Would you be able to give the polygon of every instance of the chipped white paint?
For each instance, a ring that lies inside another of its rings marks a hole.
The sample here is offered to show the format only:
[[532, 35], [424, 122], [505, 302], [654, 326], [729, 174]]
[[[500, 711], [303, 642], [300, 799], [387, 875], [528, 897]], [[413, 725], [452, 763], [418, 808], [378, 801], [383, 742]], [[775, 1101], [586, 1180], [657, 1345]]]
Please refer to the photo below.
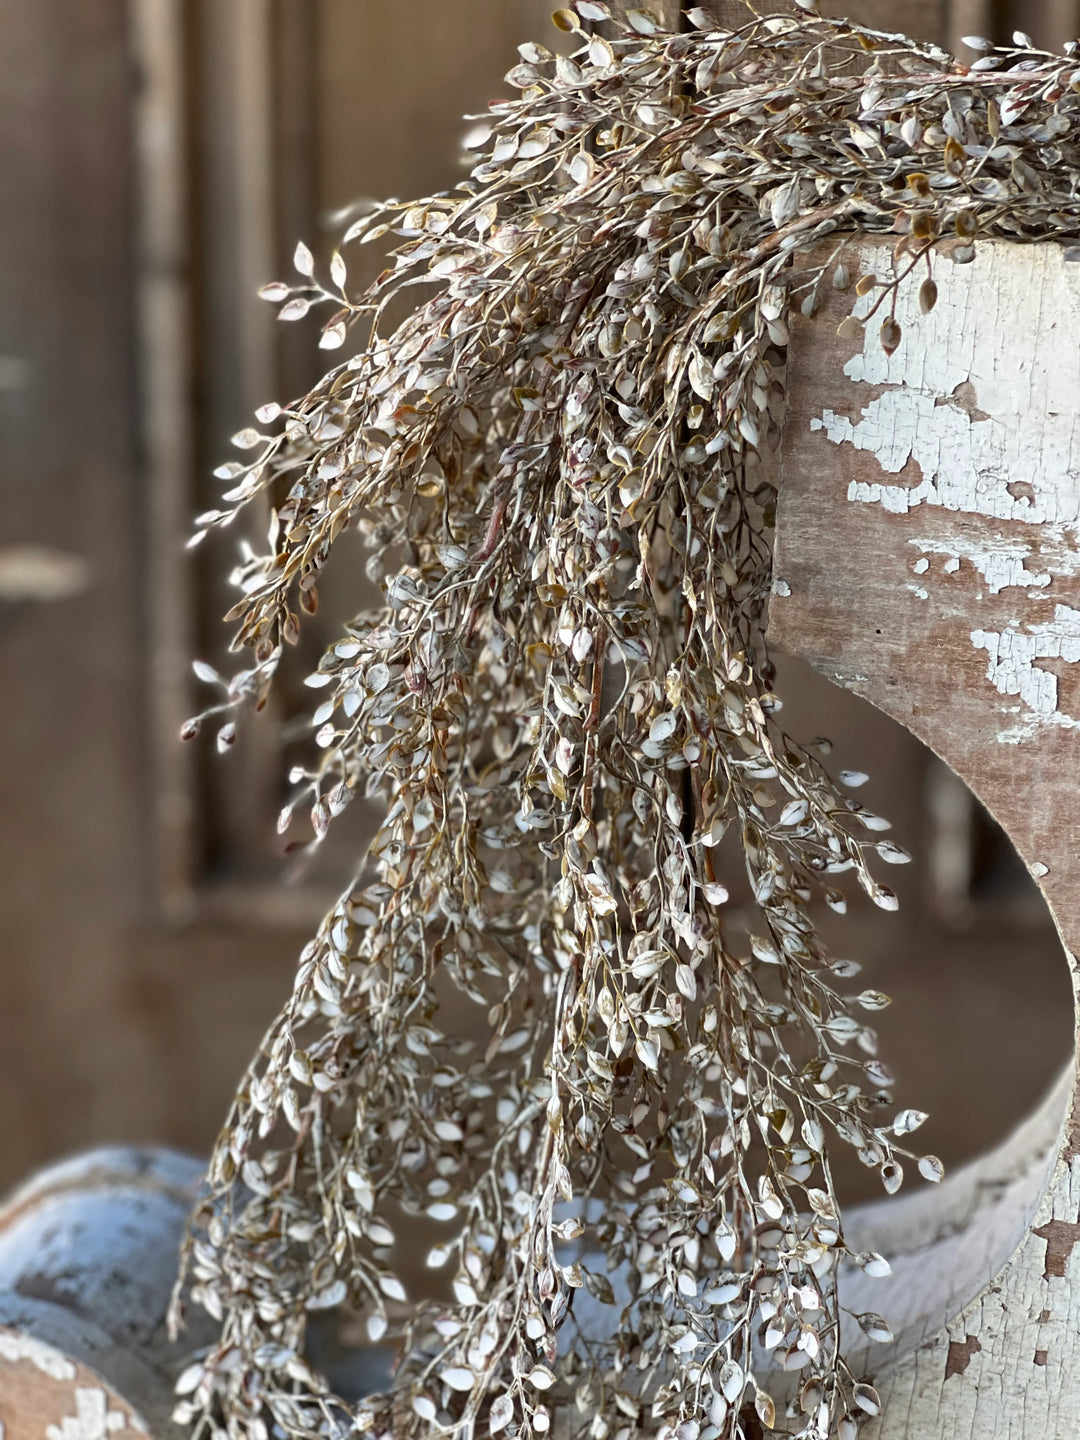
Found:
[[912, 584], [908, 584], [907, 589], [916, 596], [919, 600], [927, 600], [929, 596], [929, 592], [922, 586]]
[[58, 1381], [70, 1381], [76, 1377], [76, 1367], [73, 1362], [50, 1346], [28, 1335], [14, 1332], [0, 1328], [0, 1360], [16, 1363], [26, 1361], [51, 1378]]
[[[888, 1256], [893, 1274], [879, 1281], [851, 1268], [841, 1272], [842, 1304], [856, 1312], [871, 1310], [884, 1314], [905, 1357], [899, 1365], [917, 1364], [919, 1349], [953, 1322], [993, 1273], [1008, 1263], [1026, 1234], [1036, 1207], [1042, 1202], [1071, 1087], [1071, 1066], [1037, 1110], [992, 1152], [949, 1173], [940, 1188], [904, 1191], [897, 1197], [873, 1201], [848, 1213], [846, 1240], [855, 1251], [878, 1251]], [[856, 1361], [880, 1377], [882, 1356], [878, 1348], [866, 1341]]]
[[1037, 660], [1056, 659], [1071, 663], [1080, 662], [1080, 612], [1065, 605], [1056, 605], [1053, 620], [1040, 624], [1030, 624], [1024, 629], [1009, 627], [1000, 632], [977, 629], [971, 632], [972, 645], [988, 653], [987, 675], [1002, 696], [1018, 696], [1027, 711], [1018, 727], [1002, 733], [998, 738], [1007, 743], [1014, 743], [1033, 731], [1034, 725], [1040, 722], [1076, 727], [1080, 720], [1060, 711], [1058, 705], [1058, 679], [1054, 674], [1038, 666]]
[[[60, 1425], [50, 1424], [45, 1427], [46, 1440], [107, 1440], [110, 1429], [115, 1430], [123, 1427], [125, 1418], [119, 1411], [109, 1412], [106, 1392], [100, 1387], [77, 1387], [75, 1391], [76, 1414], [64, 1417]], [[112, 1415], [118, 1418], [119, 1424], [108, 1425]]]
[[[1031, 571], [1026, 566], [1034, 557], [1034, 547], [1023, 539], [1014, 537], [996, 537], [992, 543], [981, 545], [962, 536], [956, 536], [947, 540], [917, 539], [908, 542], [923, 551], [923, 557], [914, 566], [916, 573], [925, 573], [929, 567], [928, 554], [947, 556], [942, 568], [947, 575], [959, 572], [961, 560], [967, 559], [986, 582], [990, 594], [997, 594], [1005, 589], [1015, 587], [1045, 588], [1051, 585], [1053, 577], [1047, 570]], [[1074, 573], [1077, 561], [1075, 555], [1067, 573]], [[1063, 566], [1057, 573], [1066, 573]]]
[[[1080, 441], [1080, 348], [1076, 344], [1080, 266], [1066, 274], [1055, 247], [1004, 246], [970, 267], [936, 269], [947, 309], [924, 320], [903, 310], [904, 341], [890, 365], [872, 340], [853, 368], [850, 397], [823, 368], [812, 324], [793, 323], [789, 360], [793, 415], [819, 417], [816, 436], [807, 421], [784, 432], [776, 559], [797, 597], [776, 608], [771, 638], [827, 673], [871, 670], [864, 697], [920, 732], [1004, 823], [1054, 908], [1064, 941], [1076, 953], [1080, 922], [1076, 777], [1080, 764], [1080, 701], [1043, 666], [1069, 678], [1080, 661], [1080, 585], [1060, 578], [1080, 574], [1080, 471], [1069, 448], [1073, 426]], [[872, 1215], [848, 1216], [847, 1244], [889, 1255], [895, 1273], [876, 1294], [853, 1275], [843, 1303], [885, 1314], [898, 1341], [890, 1352], [859, 1352], [856, 1371], [873, 1377], [884, 1400], [884, 1413], [859, 1428], [866, 1440], [1076, 1440], [1080, 1427], [1080, 1071], [1075, 1055], [1064, 1084], [1042, 1114], [1032, 1143], [979, 1160], [929, 1194], [890, 1198]], [[1002, 725], [1015, 723], [1033, 736], [1015, 755], [992, 746]], [[890, 266], [890, 240], [858, 246], [861, 269]], [[830, 444], [845, 436], [868, 454], [832, 453], [844, 479], [828, 484]], [[1054, 394], [1055, 377], [1031, 372], [1041, 361], [1066, 375], [1069, 394]], [[935, 452], [939, 424], [958, 469], [951, 472]], [[869, 482], [850, 503], [843, 496], [852, 477]], [[838, 323], [838, 301], [828, 296], [826, 324]], [[907, 582], [927, 588], [930, 603], [915, 600]], [[909, 431], [895, 447], [899, 416]]]
[[1080, 1290], [1080, 1248], [1073, 1238], [1080, 1201], [1080, 1179], [1075, 1161], [1058, 1167], [1051, 1185], [1029, 1217], [1025, 1237], [1009, 1261], [945, 1327], [912, 1354], [891, 1375], [878, 1378], [885, 1409], [873, 1440], [951, 1440], [955, 1437], [987, 1436], [997, 1440], [1072, 1440], [1076, 1433], [1077, 1395], [1074, 1361]]
[[[847, 443], [873, 454], [884, 472], [898, 476], [910, 464], [918, 469], [910, 484], [852, 482], [848, 497], [903, 514], [922, 504], [998, 519], [1075, 530], [1080, 523], [1080, 430], [1075, 421], [1076, 396], [1080, 391], [1080, 266], [1066, 263], [1058, 246], [1009, 247], [1008, 243], [984, 243], [972, 268], [938, 264], [939, 303], [928, 317], [919, 314], [916, 284], [902, 286], [896, 309], [905, 337], [891, 358], [882, 351], [873, 323], [867, 329], [864, 347], [845, 367], [859, 408], [859, 384], [878, 387], [855, 419], [828, 409], [810, 423], [836, 444]], [[1031, 357], [1029, 338], [1036, 329], [1053, 364]], [[1032, 300], [1053, 296], [1055, 314], [1034, 314]], [[874, 294], [857, 301], [856, 314], [867, 313]], [[981, 305], [987, 295], [995, 296], [993, 306]]]
[[[862, 348], [844, 367], [852, 383], [852, 414], [826, 409], [809, 423], [835, 444], [849, 444], [872, 455], [890, 481], [851, 481], [847, 499], [910, 516], [924, 506], [980, 518], [979, 525], [909, 541], [922, 553], [914, 568], [918, 576], [958, 576], [963, 560], [971, 563], [992, 597], [1013, 589], [1025, 589], [1028, 600], [1053, 599], [1053, 580], [1080, 574], [1080, 431], [1076, 402], [1080, 385], [1080, 265], [1069, 263], [1057, 245], [1019, 247], [997, 242], [980, 245], [974, 266], [936, 265], [939, 302], [929, 317], [919, 313], [916, 285], [901, 287], [896, 311], [905, 336], [893, 356], [886, 356], [871, 323]], [[1017, 619], [999, 629], [975, 629], [971, 643], [988, 654], [987, 676], [1001, 695], [1018, 697], [1017, 723], [998, 736], [1006, 744], [1030, 738], [1040, 724], [1072, 726], [1080, 721], [1058, 710], [1058, 680], [1036, 664], [1041, 658], [1080, 662], [1080, 637], [1072, 609], [1058, 604], [1051, 621]], [[865, 246], [864, 269], [880, 265], [882, 251]], [[874, 292], [856, 302], [855, 314], [867, 314]], [[907, 588], [921, 600], [929, 595], [927, 581]], [[927, 562], [933, 556], [944, 556], [940, 572]], [[874, 387], [862, 404], [859, 389]], [[1039, 348], [1033, 352], [1031, 334], [1039, 334]]]
[[788, 582], [782, 579], [774, 579], [772, 583], [772, 593], [777, 596], [784, 598], [790, 597], [791, 593], [791, 588]]

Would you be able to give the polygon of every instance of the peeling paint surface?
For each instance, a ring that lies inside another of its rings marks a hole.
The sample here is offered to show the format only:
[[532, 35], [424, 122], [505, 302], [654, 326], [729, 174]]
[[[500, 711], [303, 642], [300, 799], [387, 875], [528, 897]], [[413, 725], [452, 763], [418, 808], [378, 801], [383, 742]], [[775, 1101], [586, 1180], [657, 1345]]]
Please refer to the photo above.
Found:
[[1065, 605], [1056, 605], [1053, 621], [997, 632], [978, 629], [971, 632], [972, 645], [988, 653], [987, 676], [1002, 695], [1019, 697], [1029, 713], [1013, 730], [1003, 732], [999, 738], [1008, 743], [1031, 733], [1039, 721], [1075, 728], [1080, 721], [1058, 709], [1058, 678], [1037, 665], [1038, 659], [1059, 659], [1069, 663], [1080, 662], [1080, 612]]
[[[920, 472], [916, 484], [852, 483], [848, 498], [904, 514], [922, 504], [1004, 520], [1076, 530], [1080, 522], [1080, 429], [1076, 424], [1076, 397], [1080, 390], [1080, 350], [1074, 341], [1080, 327], [1080, 266], [1067, 264], [1056, 245], [1031, 246], [1018, 258], [1003, 245], [985, 244], [977, 257], [978, 284], [971, 284], [965, 268], [938, 263], [939, 302], [930, 316], [920, 315], [915, 284], [901, 287], [896, 311], [906, 337], [892, 357], [882, 351], [873, 325], [868, 326], [864, 348], [845, 365], [858, 404], [860, 384], [876, 390], [855, 419], [828, 409], [810, 424], [837, 444], [848, 443], [873, 454], [883, 471], [894, 476], [913, 466]], [[1043, 337], [1053, 364], [1033, 360], [1029, 352], [1033, 328]], [[1055, 314], [1033, 313], [1032, 298], [1054, 301]], [[874, 301], [873, 293], [856, 303], [855, 314], [866, 314]], [[993, 309], [977, 308], [987, 292], [998, 296]]]
[[72, 1381], [76, 1375], [76, 1365], [50, 1346], [28, 1335], [13, 1332], [0, 1328], [0, 1359], [14, 1363], [26, 1360], [55, 1381]]
[[163, 1318], [176, 1274], [178, 1247], [187, 1210], [194, 1197], [203, 1166], [196, 1160], [163, 1150], [108, 1147], [68, 1158], [29, 1178], [0, 1208], [0, 1407], [9, 1440], [133, 1440], [141, 1434], [171, 1435], [172, 1376], [181, 1354], [168, 1345]]
[[[14, 1334], [8, 1337], [20, 1341], [18, 1358], [13, 1358], [16, 1346], [5, 1346], [5, 1355], [0, 1360], [0, 1408], [7, 1423], [0, 1421], [0, 1440], [71, 1440], [122, 1440], [126, 1437], [149, 1436], [148, 1427], [126, 1399], [85, 1365], [71, 1361], [49, 1346]], [[164, 1396], [167, 1400], [170, 1386], [163, 1378]], [[49, 1352], [58, 1365], [43, 1357], [41, 1351]]]
[[[846, 498], [913, 519], [932, 510], [952, 512], [959, 518], [951, 533], [926, 525], [907, 542], [920, 553], [910, 566], [920, 583], [907, 585], [917, 598], [946, 601], [970, 564], [989, 597], [1021, 589], [1027, 603], [1003, 623], [971, 629], [972, 646], [987, 655], [987, 678], [1002, 696], [1017, 697], [1016, 721], [998, 736], [1003, 743], [1021, 743], [1044, 725], [1074, 727], [1080, 720], [1059, 709], [1059, 679], [1037, 664], [1043, 659], [1080, 663], [1080, 611], [1055, 603], [1054, 581], [1080, 574], [1080, 345], [1080, 265], [1067, 263], [1057, 245], [1021, 247], [991, 242], [980, 247], [973, 266], [956, 267], [940, 260], [935, 269], [940, 301], [929, 316], [919, 314], [916, 285], [901, 286], [896, 310], [905, 338], [891, 357], [881, 349], [874, 322], [868, 325], [863, 348], [845, 364], [853, 401], [848, 414], [828, 407], [810, 419], [810, 430], [874, 456], [883, 480], [850, 480]], [[865, 316], [876, 298], [873, 292], [856, 302], [855, 314]], [[888, 266], [881, 251], [867, 250], [868, 266]], [[1032, 353], [1031, 334], [1040, 336], [1040, 349]]]
[[[1080, 481], [1072, 435], [1080, 451], [1080, 264], [1064, 267], [1058, 246], [993, 243], [969, 266], [935, 263], [941, 307], [923, 318], [901, 292], [901, 346], [889, 361], [872, 335], [862, 356], [837, 331], [852, 297], [826, 294], [818, 317], [794, 318], [788, 357], [788, 419], [782, 438], [775, 564], [793, 593], [770, 610], [769, 640], [830, 676], [868, 675], [858, 693], [920, 736], [978, 794], [1005, 829], [1052, 907], [1067, 957], [1076, 954], [1080, 925], [1080, 810]], [[1032, 1116], [1004, 1150], [950, 1176], [933, 1196], [899, 1196], [848, 1220], [848, 1244], [888, 1256], [894, 1276], [873, 1298], [848, 1276], [844, 1306], [881, 1311], [897, 1339], [894, 1351], [858, 1356], [882, 1397], [883, 1411], [865, 1426], [873, 1440], [1076, 1440], [1080, 1410], [1080, 1071], [1075, 1056], [1054, 1103]], [[853, 272], [891, 274], [893, 239], [854, 241], [843, 258]]]
[[1004, 538], [989, 546], [958, 536], [949, 540], [927, 538], [909, 541], [922, 552], [922, 557], [912, 566], [916, 573], [925, 574], [930, 568], [929, 555], [946, 556], [942, 569], [947, 574], [956, 574], [960, 569], [960, 560], [967, 559], [982, 577], [992, 595], [1008, 588], [1045, 588], [1051, 585], [1053, 577], [1047, 570], [1030, 571], [1027, 567], [1034, 557], [1033, 547], [1020, 538]]
[[126, 1418], [122, 1412], [108, 1409], [106, 1391], [97, 1387], [77, 1387], [75, 1391], [76, 1414], [64, 1418], [59, 1425], [49, 1424], [45, 1429], [46, 1440], [107, 1440], [108, 1435], [126, 1427]]

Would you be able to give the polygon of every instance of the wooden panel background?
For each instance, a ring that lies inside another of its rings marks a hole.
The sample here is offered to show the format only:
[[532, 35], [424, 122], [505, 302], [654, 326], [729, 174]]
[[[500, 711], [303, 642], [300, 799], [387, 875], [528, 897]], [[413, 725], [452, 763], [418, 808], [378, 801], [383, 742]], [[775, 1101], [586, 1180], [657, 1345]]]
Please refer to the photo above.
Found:
[[[376, 7], [349, 0], [82, 0], [0, 1], [0, 185], [6, 201], [0, 235], [0, 582], [0, 663], [8, 702], [0, 711], [0, 935], [0, 1187], [59, 1152], [103, 1140], [159, 1140], [206, 1151], [242, 1066], [289, 986], [295, 957], [323, 895], [278, 886], [276, 846], [265, 822], [278, 789], [278, 747], [267, 727], [221, 766], [176, 744], [178, 722], [195, 705], [188, 658], [217, 639], [221, 598], [208, 569], [184, 561], [181, 545], [215, 464], [252, 404], [305, 385], [320, 364], [310, 332], [275, 325], [253, 290], [283, 270], [301, 232], [325, 255], [332, 244], [318, 217], [355, 192], [447, 186], [456, 178], [460, 114], [496, 94], [516, 41], [547, 25], [545, 9], [512, 3], [422, 4], [368, 32]], [[422, 126], [411, 120], [417, 95], [428, 97]]]
[[[283, 886], [271, 823], [280, 796], [280, 748], [271, 726], [257, 727], [228, 759], [181, 750], [173, 737], [195, 702], [186, 657], [220, 645], [220, 554], [189, 565], [180, 549], [190, 516], [214, 491], [207, 475], [255, 403], [296, 393], [320, 364], [309, 327], [276, 326], [253, 290], [284, 272], [299, 234], [325, 258], [333, 242], [325, 216], [360, 193], [418, 193], [454, 183], [462, 112], [483, 110], [523, 38], [550, 38], [550, 0], [413, 0], [405, 7], [350, 0], [98, 0], [0, 0], [0, 420], [0, 580], [29, 547], [50, 547], [34, 564], [67, 579], [44, 604], [5, 584], [0, 608], [0, 661], [8, 703], [0, 711], [0, 926], [4, 945], [0, 979], [0, 1185], [62, 1150], [101, 1140], [160, 1140], [205, 1150], [242, 1064], [287, 989], [295, 955], [344, 858], [300, 887]], [[901, 839], [917, 847], [925, 810], [905, 737], [796, 672], [789, 711], [800, 725], [832, 732], [845, 762], [884, 773], [873, 803], [896, 815]], [[890, 28], [900, 22], [931, 38], [1024, 25], [1042, 40], [1074, 28], [1074, 4], [1051, 0], [1018, 18], [1001, 2], [852, 0], [852, 17]], [[1005, 942], [974, 934], [948, 941], [970, 958], [942, 980], [933, 1026], [948, 1027], [979, 955], [990, 973]], [[910, 967], [899, 981], [889, 1053], [917, 1068], [917, 1047], [903, 1037], [902, 1012], [917, 1013], [926, 973]], [[939, 935], [931, 928], [845, 934], [844, 945], [891, 955]], [[961, 1082], [945, 1073], [932, 1078], [944, 1111], [960, 1100]], [[1035, 1080], [1030, 1075], [993, 1104], [1027, 1106]], [[1049, 967], [1036, 1005], [1050, 1009], [1062, 999]], [[996, 1023], [1007, 1019], [1007, 991], [1000, 992]], [[1003, 1109], [986, 1124], [1005, 1129]]]

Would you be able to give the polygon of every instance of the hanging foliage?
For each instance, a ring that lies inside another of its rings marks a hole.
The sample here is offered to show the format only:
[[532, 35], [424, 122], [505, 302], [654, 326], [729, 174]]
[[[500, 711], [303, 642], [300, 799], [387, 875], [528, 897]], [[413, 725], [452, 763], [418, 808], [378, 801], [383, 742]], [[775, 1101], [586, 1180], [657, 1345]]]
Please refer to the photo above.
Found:
[[[837, 1290], [843, 1266], [886, 1275], [883, 1257], [849, 1252], [827, 1157], [842, 1141], [895, 1192], [907, 1162], [935, 1181], [941, 1164], [909, 1148], [922, 1113], [896, 1110], [866, 1017], [888, 997], [847, 985], [858, 966], [828, 959], [810, 916], [817, 900], [843, 911], [847, 871], [878, 907], [896, 908], [877, 866], [907, 858], [863, 807], [782, 732], [762, 638], [789, 313], [813, 314], [828, 286], [868, 297], [841, 330], [891, 351], [904, 342], [892, 302], [905, 281], [934, 307], [934, 265], [971, 262], [980, 236], [1072, 240], [1078, 231], [1077, 61], [1036, 51], [1026, 37], [965, 67], [931, 47], [798, 10], [721, 32], [695, 11], [690, 34], [665, 34], [644, 10], [612, 41], [585, 31], [607, 8], [582, 0], [555, 23], [581, 40], [572, 58], [529, 44], [508, 79], [519, 95], [492, 105], [476, 168], [459, 189], [411, 204], [376, 205], [345, 234], [345, 245], [400, 236], [391, 267], [358, 296], [337, 253], [323, 282], [305, 245], [295, 251], [300, 282], [265, 287], [286, 321], [328, 305], [322, 346], [356, 351], [293, 404], [267, 406], [234, 441], [246, 457], [219, 470], [227, 491], [200, 528], [228, 525], [257, 496], [273, 503], [268, 548], [240, 562], [237, 645], [253, 657], [209, 714], [225, 715], [219, 746], [234, 741], [233, 710], [264, 698], [342, 533], [363, 532], [385, 604], [350, 621], [317, 666], [313, 757], [281, 822], [309, 811], [316, 845], [357, 794], [386, 804], [369, 863], [301, 955], [294, 991], [251, 1064], [220, 1137], [185, 1256], [194, 1299], [222, 1324], [220, 1344], [183, 1375], [178, 1418], [213, 1436], [511, 1436], [734, 1438], [772, 1431], [848, 1440], [881, 1403], [871, 1384], [844, 1361], [852, 1338], [891, 1339], [880, 1316], [843, 1312]], [[400, 1356], [390, 1389], [346, 1404], [304, 1358], [310, 1313], [344, 1304]], [[410, 1302], [395, 1269], [401, 1226], [420, 1214], [443, 1228], [428, 1264], [449, 1271], [453, 1302]], [[865, 231], [897, 234], [892, 276], [860, 278], [845, 259], [845, 240]], [[445, 1031], [439, 1019], [453, 990], [475, 1006], [477, 1039]], [[726, 905], [732, 855], [746, 864], [750, 906]]]

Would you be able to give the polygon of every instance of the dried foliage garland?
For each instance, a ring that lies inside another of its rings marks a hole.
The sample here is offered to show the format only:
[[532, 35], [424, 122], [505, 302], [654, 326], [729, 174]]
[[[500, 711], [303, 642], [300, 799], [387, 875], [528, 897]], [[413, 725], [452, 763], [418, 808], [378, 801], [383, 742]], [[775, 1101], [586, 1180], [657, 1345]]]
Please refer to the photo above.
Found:
[[[935, 260], [970, 261], [978, 235], [1072, 239], [1078, 230], [1077, 61], [1017, 46], [962, 67], [934, 48], [798, 11], [720, 32], [694, 11], [691, 34], [663, 34], [644, 10], [611, 42], [584, 33], [606, 6], [581, 0], [554, 18], [583, 42], [572, 60], [527, 44], [470, 181], [449, 195], [373, 208], [345, 238], [404, 237], [391, 268], [357, 299], [337, 254], [324, 287], [300, 245], [300, 286], [267, 286], [286, 320], [328, 302], [325, 348], [360, 339], [363, 349], [285, 410], [269, 405], [235, 443], [251, 457], [221, 469], [231, 488], [201, 526], [227, 525], [257, 495], [272, 498], [269, 550], [241, 562], [238, 642], [255, 657], [199, 721], [264, 697], [340, 533], [357, 526], [369, 539], [386, 606], [352, 621], [314, 674], [317, 756], [294, 801], [310, 809], [316, 841], [356, 793], [386, 799], [371, 876], [345, 893], [302, 955], [294, 992], [250, 1068], [223, 1131], [185, 1256], [195, 1299], [222, 1323], [221, 1343], [183, 1376], [177, 1418], [215, 1436], [545, 1434], [709, 1440], [771, 1430], [848, 1440], [881, 1402], [844, 1361], [844, 1336], [890, 1337], [880, 1317], [844, 1313], [836, 1288], [843, 1263], [887, 1274], [883, 1258], [847, 1252], [827, 1155], [838, 1136], [894, 1190], [920, 1113], [890, 1108], [889, 1078], [862, 1017], [887, 999], [837, 990], [857, 966], [828, 962], [809, 914], [817, 896], [843, 909], [834, 876], [850, 869], [877, 905], [896, 906], [870, 862], [907, 858], [778, 726], [761, 639], [774, 493], [762, 460], [778, 439], [789, 306], [813, 314], [824, 286], [853, 284], [841, 244], [852, 231], [897, 231], [894, 276], [858, 278], [857, 292], [876, 290], [882, 345], [901, 343], [890, 301], [911, 270], [930, 309]], [[394, 1339], [402, 1355], [390, 1392], [346, 1405], [303, 1358], [309, 1312], [344, 1303], [365, 1315], [371, 1340]], [[409, 1305], [392, 1263], [400, 1211], [446, 1225], [430, 1264], [451, 1267], [454, 1303]], [[716, 860], [725, 831], [744, 856], [757, 918], [750, 934], [728, 921]], [[475, 1001], [485, 1038], [477, 1044], [439, 1030], [440, 986]], [[790, 255], [836, 237], [828, 263], [795, 271]], [[392, 327], [386, 309], [404, 294], [416, 308]]]

